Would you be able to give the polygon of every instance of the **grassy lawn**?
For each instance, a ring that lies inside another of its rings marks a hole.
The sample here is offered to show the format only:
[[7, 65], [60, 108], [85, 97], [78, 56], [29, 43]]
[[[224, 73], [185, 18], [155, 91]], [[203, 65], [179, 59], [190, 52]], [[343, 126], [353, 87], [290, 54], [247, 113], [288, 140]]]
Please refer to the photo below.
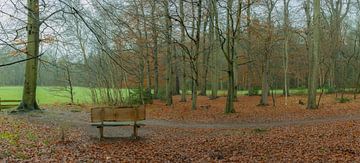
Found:
[[[39, 104], [52, 104], [69, 103], [70, 101], [68, 92], [56, 90], [54, 88], [56, 87], [38, 87], [37, 90], [37, 100]], [[21, 100], [22, 94], [22, 87], [20, 86], [8, 86], [4, 87], [0, 87], [0, 98], [3, 100]], [[80, 87], [75, 87], [74, 90], [75, 94], [74, 101], [76, 103], [87, 103], [91, 102], [91, 101], [88, 88]]]
[[[39, 104], [56, 104], [69, 103], [70, 101], [68, 92], [59, 90], [54, 87], [45, 87], [41, 86], [37, 88], [37, 100]], [[22, 96], [22, 87], [20, 86], [4, 86], [0, 87], [0, 98], [3, 100], [20, 100]], [[91, 103], [90, 95], [90, 91], [88, 88], [82, 87], [74, 87], [74, 91], [75, 93], [74, 98], [74, 102], [77, 103], [81, 104], [86, 103]], [[305, 89], [291, 89], [289, 94], [301, 94], [305, 95], [308, 91]], [[219, 90], [218, 93], [221, 96], [226, 95], [228, 91], [224, 90]], [[248, 91], [238, 91], [239, 96], [240, 95], [246, 95]], [[275, 94], [282, 94], [282, 90], [274, 90]], [[210, 96], [211, 92], [209, 89], [206, 93]], [[190, 90], [186, 93], [191, 94]], [[319, 89], [318, 92], [322, 92]], [[261, 90], [258, 92], [261, 93]]]

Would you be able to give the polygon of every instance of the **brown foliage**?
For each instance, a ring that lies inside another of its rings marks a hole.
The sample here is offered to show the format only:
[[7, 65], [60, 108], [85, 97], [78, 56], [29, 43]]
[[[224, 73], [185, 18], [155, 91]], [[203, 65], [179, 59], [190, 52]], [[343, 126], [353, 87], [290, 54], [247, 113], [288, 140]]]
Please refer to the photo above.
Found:
[[[45, 117], [46, 121], [40, 121], [33, 115], [26, 115], [12, 116], [0, 114], [0, 161], [18, 162], [22, 161], [35, 162], [129, 162], [139, 161], [164, 162], [215, 162], [219, 161], [230, 162], [252, 162], [256, 161], [275, 162], [311, 162], [360, 161], [360, 124], [358, 120], [349, 120], [343, 119], [339, 121], [333, 117], [341, 115], [350, 115], [359, 117], [358, 105], [359, 101], [353, 101], [345, 104], [337, 103], [333, 96], [326, 96], [320, 110], [306, 110], [303, 105], [298, 104], [299, 98], [304, 101], [305, 97], [293, 96], [289, 99], [289, 107], [281, 106], [282, 101], [279, 97], [277, 107], [255, 107], [259, 97], [240, 97], [236, 107], [237, 114], [227, 115], [222, 114], [225, 99], [207, 100], [205, 96], [199, 99], [200, 105], [209, 106], [209, 109], [199, 109], [191, 112], [191, 104], [175, 102], [175, 108], [168, 108], [160, 101], [155, 102], [148, 111], [148, 117], [154, 122], [154, 118], [172, 120], [183, 120], [170, 126], [164, 125], [148, 125], [140, 130], [141, 139], [137, 140], [123, 137], [109, 138], [101, 141], [95, 136], [98, 132], [87, 124], [85, 119], [89, 116], [87, 112], [74, 112], [64, 109], [54, 109], [53, 113], [62, 114], [69, 119]], [[287, 124], [265, 128], [258, 125], [258, 122], [275, 123], [280, 120]], [[221, 124], [226, 127], [210, 126], [205, 128], [197, 126], [201, 122], [211, 122], [215, 124]], [[132, 132], [130, 128], [117, 128], [106, 130], [110, 133], [120, 130], [126, 134]], [[304, 122], [314, 118], [323, 120], [312, 123], [292, 123], [292, 119]], [[69, 125], [74, 127], [64, 128], [55, 121], [70, 121]], [[254, 124], [250, 127], [240, 126], [245, 123]], [[177, 96], [175, 101], [180, 100]], [[233, 123], [222, 123], [226, 121]]]

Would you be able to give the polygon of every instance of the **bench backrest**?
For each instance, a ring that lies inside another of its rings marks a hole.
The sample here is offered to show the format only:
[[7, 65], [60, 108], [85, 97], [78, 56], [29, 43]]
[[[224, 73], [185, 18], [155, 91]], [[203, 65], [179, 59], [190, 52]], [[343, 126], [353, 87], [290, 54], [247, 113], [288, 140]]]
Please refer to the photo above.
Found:
[[10, 103], [21, 102], [21, 100], [1, 100], [0, 98], [0, 102], [5, 103]]
[[112, 122], [131, 121], [136, 121], [145, 120], [146, 116], [146, 111], [145, 107], [141, 106], [143, 107], [102, 107], [92, 108], [91, 111], [91, 122]]
[[19, 105], [18, 103], [22, 102], [20, 101], [22, 100], [2, 100], [0, 97], [0, 109], [10, 107], [14, 107]]

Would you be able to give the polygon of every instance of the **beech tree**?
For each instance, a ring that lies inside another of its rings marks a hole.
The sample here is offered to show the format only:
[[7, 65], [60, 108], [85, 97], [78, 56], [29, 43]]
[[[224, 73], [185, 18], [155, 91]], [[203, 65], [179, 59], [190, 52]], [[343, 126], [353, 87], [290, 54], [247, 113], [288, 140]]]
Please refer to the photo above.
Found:
[[308, 103], [307, 108], [310, 109], [315, 109], [317, 108], [316, 99], [318, 71], [318, 67], [319, 63], [318, 62], [318, 58], [320, 51], [320, 0], [314, 0], [313, 28], [313, 53], [310, 54], [310, 60], [309, 79], [309, 83], [308, 90], [309, 88], [308, 95]]
[[172, 32], [172, 26], [171, 17], [169, 9], [170, 8], [169, 4], [167, 0], [164, 0], [164, 4], [165, 26], [165, 35], [167, 47], [166, 48], [166, 91], [166, 103], [167, 105], [171, 105], [173, 104], [172, 93], [172, 82], [173, 84], [172, 77], [172, 56], [173, 58], [172, 49], [172, 36], [171, 38]]
[[23, 94], [22, 101], [17, 110], [35, 110], [39, 109], [36, 99], [37, 76], [38, 64], [39, 46], [40, 41], [39, 36], [40, 31], [39, 6], [39, 0], [27, 0], [27, 10], [28, 14], [27, 21], [27, 41], [26, 50], [27, 58], [33, 58], [27, 61], [26, 60], [25, 80], [23, 90]]
[[271, 56], [273, 52], [273, 35], [274, 31], [272, 18], [272, 14], [276, 6], [276, 4], [278, 0], [265, 0], [265, 4], [267, 11], [267, 17], [266, 22], [267, 26], [266, 31], [267, 31], [267, 35], [265, 43], [265, 48], [263, 53], [262, 64], [262, 83], [261, 87], [262, 93], [259, 105], [264, 106], [265, 106], [269, 105], [268, 100], [269, 89], [270, 75], [270, 64]]
[[284, 6], [284, 43], [284, 64], [283, 62], [284, 70], [284, 91], [285, 101], [285, 105], [287, 105], [287, 100], [289, 92], [288, 83], [288, 69], [289, 45], [289, 23], [290, 25], [289, 18], [289, 6], [290, 0], [283, 0]]

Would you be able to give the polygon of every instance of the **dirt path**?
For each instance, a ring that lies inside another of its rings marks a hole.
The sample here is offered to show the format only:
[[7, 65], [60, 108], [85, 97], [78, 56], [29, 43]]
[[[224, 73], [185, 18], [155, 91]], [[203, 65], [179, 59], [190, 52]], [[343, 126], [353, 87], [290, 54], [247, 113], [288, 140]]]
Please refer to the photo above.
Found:
[[[354, 114], [356, 115], [339, 115], [330, 117], [322, 118], [307, 119], [297, 120], [291, 120], [258, 122], [241, 122], [243, 121], [229, 123], [229, 122], [208, 123], [188, 122], [180, 122], [174, 121], [162, 120], [150, 119], [142, 122], [148, 126], [168, 127], [175, 128], [195, 128], [218, 129], [227, 129], [250, 128], [265, 128], [282, 127], [302, 125], [309, 125], [321, 123], [329, 123], [339, 121], [345, 121], [360, 120], [360, 115]], [[68, 126], [74, 127], [89, 128], [94, 128], [89, 125], [90, 121], [89, 120], [90, 114], [87, 112], [73, 112], [69, 110], [63, 110], [47, 109], [40, 113], [33, 113], [21, 115], [16, 115], [22, 118], [26, 118], [31, 121], [37, 121], [46, 123], [50, 123]]]

